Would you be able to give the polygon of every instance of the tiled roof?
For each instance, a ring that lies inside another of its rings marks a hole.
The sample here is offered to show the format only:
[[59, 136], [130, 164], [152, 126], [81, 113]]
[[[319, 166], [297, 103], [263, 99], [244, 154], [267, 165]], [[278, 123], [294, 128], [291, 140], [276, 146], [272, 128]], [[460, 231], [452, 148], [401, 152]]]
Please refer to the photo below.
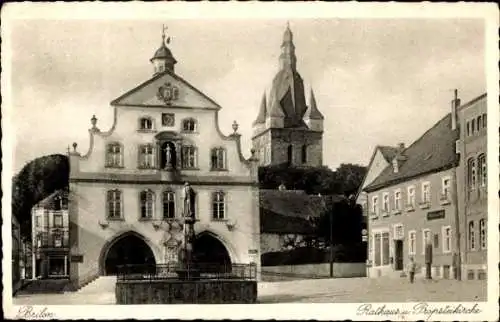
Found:
[[325, 196], [307, 195], [304, 191], [288, 190], [283, 191], [277, 190], [270, 190], [260, 189], [260, 213], [261, 233], [308, 233], [312, 232], [312, 228], [309, 223], [308, 218], [320, 216], [324, 209], [326, 200], [339, 200], [344, 197], [338, 196]]
[[392, 161], [399, 151], [397, 147], [387, 146], [378, 146], [378, 148], [387, 162], [391, 163]]
[[392, 163], [384, 169], [380, 175], [370, 184], [364, 190], [369, 192], [428, 173], [440, 171], [451, 168], [458, 163], [458, 156], [455, 150], [455, 143], [459, 135], [458, 130], [451, 130], [451, 114], [448, 114], [439, 121], [410, 146], [402, 152], [407, 159], [401, 162], [397, 173], [393, 171]]
[[56, 208], [56, 204], [57, 198], [62, 197], [63, 199], [63, 205], [67, 205], [68, 199], [68, 191], [63, 189], [64, 190], [58, 190], [54, 192], [44, 199], [39, 202], [36, 206], [37, 207], [50, 210], [54, 210]]

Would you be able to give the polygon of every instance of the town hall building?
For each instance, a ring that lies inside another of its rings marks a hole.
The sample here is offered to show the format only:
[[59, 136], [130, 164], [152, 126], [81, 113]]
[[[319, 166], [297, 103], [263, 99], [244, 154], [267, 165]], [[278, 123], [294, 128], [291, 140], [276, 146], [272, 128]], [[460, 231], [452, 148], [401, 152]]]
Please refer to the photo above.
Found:
[[258, 272], [260, 265], [259, 242], [259, 203], [257, 170], [258, 159], [254, 152], [248, 160], [242, 154], [237, 122], [233, 123], [233, 133], [225, 136], [218, 127], [218, 114], [222, 107], [178, 75], [175, 71], [176, 61], [163, 34], [161, 45], [151, 59], [153, 69], [151, 78], [111, 102], [114, 113], [114, 122], [109, 130], [100, 130], [96, 116], [91, 119], [89, 151], [81, 153], [75, 143], [70, 154], [70, 195], [69, 202], [70, 232], [70, 279], [75, 289], [102, 275], [115, 275], [119, 266], [127, 264], [165, 264], [177, 262], [183, 238], [183, 193], [185, 185], [190, 185], [194, 193], [194, 211], [197, 221], [194, 227], [196, 238], [193, 246], [196, 259], [200, 262], [223, 265], [256, 263]]

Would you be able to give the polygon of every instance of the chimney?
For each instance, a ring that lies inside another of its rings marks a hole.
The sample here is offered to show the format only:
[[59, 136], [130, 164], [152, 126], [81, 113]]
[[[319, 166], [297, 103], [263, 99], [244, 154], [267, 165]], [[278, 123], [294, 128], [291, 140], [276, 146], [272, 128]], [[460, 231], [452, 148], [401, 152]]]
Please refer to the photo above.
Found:
[[396, 158], [394, 158], [392, 162], [393, 170], [394, 173], [398, 173], [399, 171], [399, 164], [397, 156]]
[[398, 144], [398, 148], [399, 152], [403, 151], [405, 148], [405, 143], [402, 142]]
[[452, 102], [451, 116], [451, 120], [452, 124], [451, 125], [451, 129], [454, 130], [457, 128], [458, 115], [457, 114], [458, 107], [459, 107], [461, 102], [459, 98], [458, 97], [458, 91], [456, 88], [454, 91], [454, 98]]

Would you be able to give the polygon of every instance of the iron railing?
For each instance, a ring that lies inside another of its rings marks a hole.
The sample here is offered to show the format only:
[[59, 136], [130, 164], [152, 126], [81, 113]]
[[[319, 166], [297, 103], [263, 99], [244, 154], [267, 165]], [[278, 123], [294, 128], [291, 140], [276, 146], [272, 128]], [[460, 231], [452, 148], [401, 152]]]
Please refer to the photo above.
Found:
[[185, 268], [178, 263], [171, 263], [167, 264], [160, 264], [150, 265], [146, 264], [134, 265], [122, 265], [117, 267], [117, 280], [159, 280], [180, 279], [182, 274], [184, 277], [207, 280], [225, 280], [229, 279], [248, 280], [255, 280], [257, 276], [257, 266], [254, 264], [229, 264], [225, 265], [208, 263], [197, 263]]

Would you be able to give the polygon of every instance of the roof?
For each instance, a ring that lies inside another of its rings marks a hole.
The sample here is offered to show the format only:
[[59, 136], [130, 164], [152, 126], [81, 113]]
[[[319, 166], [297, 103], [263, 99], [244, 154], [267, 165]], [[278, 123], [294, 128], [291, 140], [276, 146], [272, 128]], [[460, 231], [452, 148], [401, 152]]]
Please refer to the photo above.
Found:
[[162, 44], [158, 50], [156, 51], [154, 55], [151, 59], [151, 61], [155, 59], [167, 59], [171, 60], [175, 63], [176, 61], [170, 49], [166, 47], [165, 43], [163, 41]]
[[322, 120], [325, 118], [324, 117], [320, 111], [318, 110], [313, 90], [311, 87], [310, 96], [310, 102], [309, 106], [304, 115], [304, 118], [308, 118], [314, 120]]
[[390, 146], [377, 146], [377, 147], [380, 151], [387, 162], [391, 163], [392, 161], [399, 151], [399, 148]]
[[63, 197], [63, 208], [67, 206], [68, 198], [68, 191], [64, 189], [60, 190], [58, 190], [54, 192], [44, 199], [37, 203], [35, 207], [51, 210], [55, 210], [57, 206], [56, 207], [56, 202], [59, 200], [57, 199]]
[[279, 190], [271, 190], [261, 189], [259, 194], [260, 204], [260, 215], [261, 233], [288, 233], [305, 234], [315, 232], [309, 222], [309, 218], [319, 217], [325, 209], [326, 201], [331, 200], [341, 200], [343, 196], [325, 196], [307, 195], [304, 191], [290, 190], [281, 191]]
[[454, 167], [458, 164], [458, 156], [455, 150], [455, 142], [459, 137], [459, 133], [458, 129], [454, 130], [451, 129], [451, 114], [449, 113], [440, 120], [411, 145], [401, 153], [407, 158], [399, 166], [398, 172], [394, 174], [392, 163], [389, 164], [373, 182], [363, 189], [368, 192], [377, 190], [381, 188], [407, 180], [424, 174], [441, 171]]

